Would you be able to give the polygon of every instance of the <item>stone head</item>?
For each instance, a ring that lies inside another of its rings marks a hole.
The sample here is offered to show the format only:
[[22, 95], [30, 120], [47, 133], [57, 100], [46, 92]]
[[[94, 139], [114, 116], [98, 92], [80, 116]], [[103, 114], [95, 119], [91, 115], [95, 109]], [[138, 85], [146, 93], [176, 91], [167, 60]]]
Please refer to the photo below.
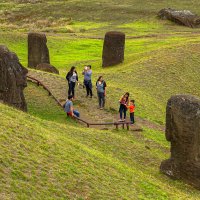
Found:
[[16, 54], [12, 52], [10, 52], [6, 46], [0, 46], [0, 99], [4, 102], [15, 106], [23, 110], [26, 110], [25, 105], [23, 93], [24, 86], [25, 88], [27, 84], [26, 79], [27, 69], [22, 66]]

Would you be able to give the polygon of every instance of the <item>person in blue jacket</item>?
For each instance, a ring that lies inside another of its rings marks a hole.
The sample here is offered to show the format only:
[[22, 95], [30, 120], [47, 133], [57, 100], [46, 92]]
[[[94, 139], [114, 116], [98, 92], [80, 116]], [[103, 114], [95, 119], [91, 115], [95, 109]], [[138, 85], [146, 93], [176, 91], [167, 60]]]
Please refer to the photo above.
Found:
[[82, 73], [84, 76], [84, 84], [86, 88], [86, 97], [89, 97], [89, 95], [91, 99], [93, 95], [92, 90], [92, 83], [91, 78], [92, 74], [91, 65], [87, 65], [89, 66], [85, 66], [84, 71]]

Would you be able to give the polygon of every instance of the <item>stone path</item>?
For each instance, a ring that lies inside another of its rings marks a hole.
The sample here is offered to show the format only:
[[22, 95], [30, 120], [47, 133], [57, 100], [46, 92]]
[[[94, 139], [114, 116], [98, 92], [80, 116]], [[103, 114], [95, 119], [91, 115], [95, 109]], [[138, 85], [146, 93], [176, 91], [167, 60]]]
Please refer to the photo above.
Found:
[[[82, 85], [76, 86], [75, 94], [76, 98], [74, 104], [75, 109], [79, 110], [81, 115], [81, 118], [88, 122], [93, 123], [114, 122], [118, 121], [118, 116], [106, 110], [109, 110], [107, 109], [103, 110], [99, 110], [98, 107], [98, 101], [97, 96], [95, 92], [93, 98], [86, 98], [86, 92]], [[65, 78], [61, 77], [57, 75], [45, 72], [29, 69], [28, 76], [29, 76], [38, 80], [44, 84], [49, 90], [56, 99], [63, 105], [65, 102], [67, 98], [67, 94], [68, 86]], [[140, 127], [144, 125], [144, 126], [155, 129], [163, 131], [165, 127], [157, 125], [148, 121], [137, 117], [136, 119], [137, 123], [136, 125], [132, 126], [131, 130], [132, 129], [141, 129]], [[94, 126], [101, 129], [110, 128], [115, 128], [112, 126]]]

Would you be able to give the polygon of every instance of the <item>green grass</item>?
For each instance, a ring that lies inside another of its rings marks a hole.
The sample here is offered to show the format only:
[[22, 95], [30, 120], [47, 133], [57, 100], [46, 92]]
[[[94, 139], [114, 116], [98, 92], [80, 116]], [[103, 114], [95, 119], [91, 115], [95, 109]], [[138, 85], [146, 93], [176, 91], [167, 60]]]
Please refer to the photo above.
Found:
[[48, 92], [41, 87], [39, 87], [34, 83], [28, 82], [28, 87], [26, 87], [24, 93], [25, 93], [25, 97], [28, 107], [28, 113], [32, 115], [46, 120], [60, 123], [69, 124], [69, 123], [74, 125], [77, 126], [78, 124], [73, 121], [73, 120], [66, 116], [66, 114], [62, 108], [58, 105], [57, 105], [55, 100], [52, 97], [48, 96]]
[[[137, 0], [125, 0], [123, 3], [118, 0], [113, 0], [106, 2], [101, 0], [87, 1], [74, 0], [70, 1], [61, 0], [57, 1], [54, 0], [42, 1], [33, 4], [29, 3], [20, 3], [20, 1], [12, 0], [5, 0], [0, 3], [1, 19], [0, 19], [2, 31], [19, 31], [26, 32], [33, 30], [51, 32], [72, 33], [70, 32], [80, 33], [95, 34], [99, 35], [108, 30], [115, 30], [119, 27], [126, 27], [126, 31], [128, 29], [129, 34], [138, 34], [155, 31], [161, 32], [160, 23], [164, 25], [162, 29], [168, 32], [169, 28], [177, 30], [172, 23], [165, 21], [160, 22], [156, 17], [158, 11], [163, 8], [168, 7], [179, 9], [188, 9], [197, 14], [200, 14], [199, 4], [199, 0], [193, 0], [192, 2], [175, 0], [173, 1], [156, 1], [144, 0], [142, 3]], [[189, 31], [190, 29], [181, 27], [178, 31]]]
[[[85, 199], [198, 199], [200, 195], [199, 191], [195, 190], [181, 182], [174, 181], [159, 173], [159, 165], [162, 160], [168, 157], [166, 142], [163, 140], [164, 134], [157, 131], [146, 130], [141, 134], [139, 133], [131, 134], [125, 131], [101, 131], [72, 126], [74, 125], [52, 122], [37, 118], [0, 104], [0, 118], [1, 122], [0, 131], [0, 177], [2, 181], [0, 183], [0, 197], [3, 199], [15, 198], [14, 199]], [[158, 135], [152, 139], [147, 139], [144, 135], [149, 133]], [[149, 149], [144, 148], [147, 144]]]
[[[118, 0], [106, 1], [84, 1], [76, 0], [68, 1], [62, 0], [58, 1], [50, 0], [34, 4], [16, 3], [20, 1], [5, 0], [0, 3], [0, 44], [4, 44], [18, 55], [22, 64], [27, 67], [27, 32], [32, 31], [42, 31], [47, 33], [51, 64], [57, 67], [63, 77], [72, 65], [76, 65], [79, 75], [85, 64], [92, 64], [94, 82], [99, 75], [103, 75], [108, 85], [107, 90], [107, 103], [118, 111], [118, 99], [124, 92], [129, 91], [137, 106], [136, 115], [164, 125], [166, 103], [171, 94], [184, 93], [200, 96], [199, 87], [200, 83], [199, 74], [200, 41], [199, 30], [176, 25], [171, 22], [160, 20], [156, 17], [157, 12], [164, 7], [171, 7], [179, 9], [188, 9], [200, 15], [199, 1], [195, 0], [191, 1], [150, 1], [126, 0], [122, 2]], [[0, 104], [0, 180], [0, 199], [131, 199], [200, 199], [200, 192], [179, 181], [172, 180], [159, 173], [159, 166], [161, 161], [169, 157], [169, 145], [166, 141], [163, 133], [155, 130], [144, 128], [142, 133], [121, 131], [101, 131], [90, 129], [86, 129], [69, 120], [51, 97], [48, 97], [46, 91], [30, 83], [25, 91], [29, 112], [25, 114]], [[101, 62], [104, 33], [111, 30], [116, 30], [126, 32], [125, 62], [117, 66], [101, 69]], [[81, 83], [83, 77], [80, 75]]]
[[[85, 64], [92, 64], [93, 74], [93, 81], [95, 81], [99, 75], [103, 74], [108, 86], [107, 98], [109, 102], [113, 104], [112, 108], [118, 109], [118, 99], [124, 92], [129, 91], [131, 94], [131, 98], [136, 99], [137, 109], [137, 115], [158, 123], [163, 124], [165, 120], [165, 108], [167, 100], [171, 95], [179, 93], [185, 93], [200, 96], [198, 88], [199, 86], [199, 80], [198, 76], [199, 72], [199, 44], [200, 40], [198, 35], [192, 34], [194, 35], [177, 35], [158, 38], [147, 38], [127, 39], [126, 43], [125, 60], [123, 64], [117, 66], [104, 69], [101, 68], [101, 57], [103, 41], [98, 39], [81, 38], [49, 35], [48, 38], [48, 44], [50, 51], [51, 63], [59, 69], [61, 75], [64, 77], [72, 65], [77, 66], [81, 82], [83, 77], [80, 74]], [[27, 63], [27, 58], [26, 35], [14, 34], [2, 34], [0, 42], [5, 44], [19, 55], [21, 61], [26, 67]]]
[[[155, 51], [143, 57], [142, 60], [131, 64], [124, 65], [120, 65], [119, 68], [105, 70], [106, 78], [111, 81], [111, 85], [110, 94], [112, 99], [116, 99], [119, 95], [116, 91], [116, 87], [124, 90], [122, 91], [130, 91], [132, 98], [136, 99], [137, 109], [137, 113], [141, 116], [149, 119], [159, 123], [164, 123], [165, 117], [165, 108], [167, 100], [169, 99], [171, 95], [184, 93], [193, 95], [200, 96], [198, 88], [199, 84], [200, 84], [198, 75], [200, 70], [198, 56], [199, 56], [198, 49], [200, 48], [198, 43], [192, 44], [183, 44], [182, 46], [173, 48], [161, 49], [159, 51]], [[120, 67], [123, 67], [123, 70], [120, 70]], [[115, 73], [112, 73], [114, 69]]]

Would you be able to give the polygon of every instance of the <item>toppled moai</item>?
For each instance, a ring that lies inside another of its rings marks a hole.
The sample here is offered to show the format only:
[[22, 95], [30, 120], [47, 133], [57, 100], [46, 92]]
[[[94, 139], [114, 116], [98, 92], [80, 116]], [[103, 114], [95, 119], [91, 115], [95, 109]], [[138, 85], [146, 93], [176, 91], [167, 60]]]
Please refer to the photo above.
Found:
[[41, 63], [46, 63], [50, 64], [49, 51], [47, 45], [47, 39], [45, 34], [41, 33], [29, 33], [28, 36], [28, 67], [32, 68], [36, 68], [37, 65]]
[[21, 65], [17, 56], [15, 53], [9, 51], [7, 47], [1, 45], [0, 48], [0, 101], [2, 102], [13, 106], [24, 111], [27, 111], [27, 107], [23, 92], [24, 89], [27, 85], [26, 75], [28, 72], [26, 68], [25, 68]]
[[125, 34], [121, 32], [117, 32], [111, 31], [112, 32], [107, 32], [105, 35], [103, 49], [102, 62], [102, 66], [104, 67], [116, 65], [122, 63], [124, 60], [125, 39]]
[[194, 186], [200, 189], [200, 99], [196, 97], [188, 95], [175, 95], [168, 100], [166, 112], [166, 133], [165, 131], [166, 138], [171, 144], [171, 157], [161, 163], [160, 170], [167, 175], [175, 179], [181, 179]]
[[199, 28], [200, 26], [200, 16], [196, 16], [198, 15], [192, 13], [191, 11], [187, 10], [176, 10], [169, 8], [165, 8], [161, 10], [160, 10], [158, 14], [158, 17], [162, 19], [167, 19], [176, 23], [180, 25], [189, 26], [187, 27], [195, 28]]

